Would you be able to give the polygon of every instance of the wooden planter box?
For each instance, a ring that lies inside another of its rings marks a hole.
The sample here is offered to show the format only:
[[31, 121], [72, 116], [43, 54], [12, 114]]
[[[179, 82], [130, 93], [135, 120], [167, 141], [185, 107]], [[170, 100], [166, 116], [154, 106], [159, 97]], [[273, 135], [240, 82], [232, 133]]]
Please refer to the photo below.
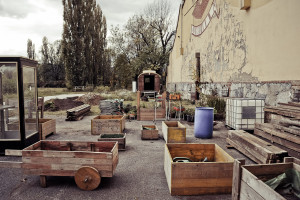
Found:
[[[153, 109], [147, 108], [140, 108], [139, 119], [141, 121], [151, 121], [155, 120], [155, 112], [153, 107]], [[165, 118], [165, 109], [161, 108], [157, 108], [156, 113], [156, 119], [160, 119]]]
[[164, 139], [166, 142], [167, 143], [185, 143], [186, 141], [186, 127], [179, 122], [177, 121], [163, 121], [162, 124], [162, 131]]
[[84, 166], [93, 167], [100, 172], [101, 177], [112, 177], [118, 162], [118, 147], [115, 142], [102, 142], [80, 141], [58, 141], [42, 140], [22, 150], [22, 167], [25, 174], [31, 174], [49, 176], [74, 176], [78, 169]]
[[120, 133], [120, 135], [124, 135], [122, 137], [118, 138], [106, 138], [108, 137], [102, 138], [104, 135], [113, 135], [111, 134], [100, 134], [100, 138], [99, 136], [98, 141], [117, 141], [118, 143], [118, 149], [121, 150], [126, 150], [126, 133], [122, 134], [124, 133]]
[[[169, 189], [171, 195], [190, 195], [213, 194], [231, 193], [232, 189], [233, 163], [235, 160], [216, 144], [165, 144], [164, 169]], [[192, 160], [194, 162], [183, 163], [185, 162], [173, 162], [174, 157], [186, 157]], [[207, 158], [207, 162], [201, 162], [206, 158]]]
[[43, 140], [49, 135], [53, 133], [54, 134], [56, 134], [56, 120], [54, 119], [39, 119], [39, 127], [40, 139]]
[[91, 131], [93, 135], [99, 135], [103, 133], [123, 133], [123, 131], [125, 128], [125, 116], [121, 115], [100, 115], [91, 120]]
[[269, 180], [283, 173], [289, 169], [294, 169], [300, 172], [300, 160], [295, 158], [289, 157], [284, 158], [284, 163], [269, 164], [247, 165], [242, 166], [241, 162], [235, 160], [234, 165], [234, 175], [233, 182], [232, 199], [235, 200], [249, 199], [264, 200], [274, 199], [278, 200], [282, 200], [286, 199], [266, 184], [265, 185], [265, 181]]
[[[39, 128], [38, 130], [40, 135], [40, 139], [43, 140], [49, 135], [53, 133], [54, 135], [56, 132], [56, 120], [54, 119], [48, 119], [40, 118], [38, 122], [38, 126]], [[27, 129], [35, 129], [35, 119], [25, 119], [26, 123]], [[19, 122], [16, 122], [8, 124], [8, 130], [19, 130]]]
[[[150, 140], [153, 139], [158, 139], [159, 137], [158, 130], [157, 126], [153, 125], [142, 125], [141, 128], [141, 139], [145, 140], [150, 139]], [[150, 128], [154, 129], [152, 130], [143, 129], [145, 128], [145, 127]]]

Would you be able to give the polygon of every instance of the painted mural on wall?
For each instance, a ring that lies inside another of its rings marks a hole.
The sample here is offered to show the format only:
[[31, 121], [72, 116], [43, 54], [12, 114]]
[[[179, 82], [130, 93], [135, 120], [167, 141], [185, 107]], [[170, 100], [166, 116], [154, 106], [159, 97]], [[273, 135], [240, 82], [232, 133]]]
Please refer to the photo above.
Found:
[[[206, 17], [210, 18], [211, 23], [202, 22], [202, 25], [207, 24], [206, 28], [200, 30], [206, 30], [205, 33], [200, 31], [201, 34], [197, 37], [191, 37], [192, 41], [186, 45], [186, 49], [196, 52], [200, 52], [201, 72], [202, 76], [200, 81], [204, 82], [220, 82], [243, 81], [257, 81], [257, 78], [252, 76], [252, 72], [247, 71], [243, 68], [247, 65], [247, 51], [246, 38], [243, 29], [243, 22], [233, 13], [237, 12], [234, 7], [230, 6], [226, 1], [218, 1], [214, 0]], [[212, 21], [209, 13], [215, 13], [218, 12], [219, 20]], [[194, 60], [194, 54], [192, 55], [184, 54], [184, 60]], [[194, 71], [194, 66], [189, 65], [190, 71]], [[192, 35], [197, 35], [196, 31]], [[202, 3], [206, 3], [203, 0]], [[208, 3], [207, 10], [209, 5]]]
[[[207, 14], [203, 21], [198, 25], [192, 25], [192, 32], [191, 30], [192, 35], [196, 36], [200, 36], [206, 29], [210, 23], [212, 19], [216, 16], [219, 19], [220, 9], [217, 9], [216, 3], [215, 0], [212, 3], [208, 13]], [[202, 0], [201, 2], [201, 4], [199, 0], [195, 2], [197, 3], [196, 4], [194, 10], [192, 14], [194, 18], [199, 19], [201, 19], [208, 6], [209, 0]]]

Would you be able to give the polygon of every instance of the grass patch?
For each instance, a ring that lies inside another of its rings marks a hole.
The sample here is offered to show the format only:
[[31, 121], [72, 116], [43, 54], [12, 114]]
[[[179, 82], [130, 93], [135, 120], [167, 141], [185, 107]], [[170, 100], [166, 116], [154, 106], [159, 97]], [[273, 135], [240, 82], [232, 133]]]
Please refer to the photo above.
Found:
[[71, 91], [66, 88], [38, 88], [38, 95], [39, 97], [52, 96], [58, 95], [71, 93]]

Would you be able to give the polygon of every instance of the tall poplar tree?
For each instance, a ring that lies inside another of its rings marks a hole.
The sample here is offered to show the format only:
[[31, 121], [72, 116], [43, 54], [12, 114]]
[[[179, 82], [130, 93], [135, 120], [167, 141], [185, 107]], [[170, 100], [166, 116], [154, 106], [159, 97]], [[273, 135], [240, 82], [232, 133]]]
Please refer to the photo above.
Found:
[[104, 62], [104, 51], [106, 47], [106, 22], [101, 9], [99, 5], [96, 4], [96, 0], [86, 0], [80, 1], [62, 0], [64, 11], [64, 26], [62, 44], [62, 51], [63, 59], [66, 71], [66, 77], [67, 87], [71, 88], [76, 85], [82, 85], [91, 84], [95, 86], [100, 83], [100, 80], [103, 79], [103, 71], [105, 71]]
[[27, 43], [27, 54], [28, 58], [33, 59], [35, 59], [35, 46], [30, 38], [29, 40], [28, 38]]

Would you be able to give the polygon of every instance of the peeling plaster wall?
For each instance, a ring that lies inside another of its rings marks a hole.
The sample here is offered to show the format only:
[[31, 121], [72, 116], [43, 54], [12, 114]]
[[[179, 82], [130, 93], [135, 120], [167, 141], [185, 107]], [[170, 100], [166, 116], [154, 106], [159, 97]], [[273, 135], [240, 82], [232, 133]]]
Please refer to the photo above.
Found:
[[296, 90], [292, 85], [292, 82], [281, 82], [275, 83], [277, 82], [253, 83], [248, 83], [242, 82], [240, 83], [237, 82], [228, 84], [218, 83], [207, 83], [201, 85], [201, 89], [204, 94], [211, 95], [216, 92], [218, 96], [223, 97], [253, 98], [258, 99], [265, 99], [266, 105], [277, 105], [278, 102], [285, 103], [291, 101]]
[[[183, 88], [190, 84], [190, 89], [194, 92], [192, 85], [195, 80], [194, 76], [196, 63], [195, 53], [200, 51], [201, 74], [200, 78], [201, 82], [214, 84], [216, 82], [223, 82], [223, 85], [229, 85], [226, 83], [232, 83], [231, 88], [236, 83], [245, 82], [254, 83], [243, 89], [243, 97], [252, 96], [257, 96], [250, 92], [255, 89], [259, 90], [258, 94], [264, 96], [277, 102], [278, 100], [267, 96], [272, 95], [283, 96], [278, 99], [286, 100], [292, 92], [291, 88], [278, 81], [295, 80], [300, 80], [300, 39], [298, 39], [300, 34], [300, 13], [298, 9], [300, 6], [300, 0], [252, 0], [250, 9], [246, 11], [239, 8], [239, 0], [216, 0], [216, 7], [220, 9], [219, 18], [214, 16], [205, 30], [201, 35], [196, 37], [191, 34], [191, 26], [200, 24], [202, 19], [195, 19], [192, 15], [193, 9], [189, 10], [194, 4], [195, 0], [186, 0], [178, 18], [178, 23], [175, 42], [170, 58], [170, 64], [168, 68], [167, 87], [170, 91], [175, 88]], [[216, 92], [222, 95], [223, 87], [215, 86], [220, 90]], [[212, 5], [213, 0], [209, 0], [208, 8]], [[274, 87], [279, 87], [279, 90], [271, 89]], [[182, 48], [183, 55], [180, 54], [180, 48]], [[259, 86], [263, 82], [269, 82], [262, 84], [265, 86]], [[241, 92], [235, 95], [241, 96]], [[206, 10], [204, 17], [208, 14]]]

